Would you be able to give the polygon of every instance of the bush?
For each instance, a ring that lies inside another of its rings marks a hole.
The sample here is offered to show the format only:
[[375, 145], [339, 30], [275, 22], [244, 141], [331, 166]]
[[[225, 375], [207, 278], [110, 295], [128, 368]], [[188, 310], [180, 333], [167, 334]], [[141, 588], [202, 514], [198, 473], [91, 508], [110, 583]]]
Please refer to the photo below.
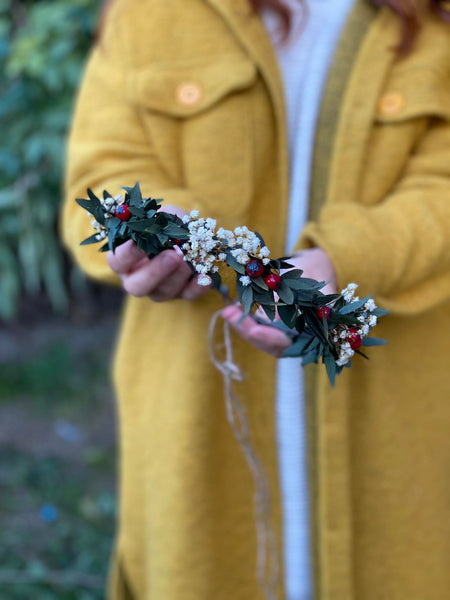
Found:
[[93, 41], [100, 0], [0, 0], [0, 71], [3, 75], [0, 85], [0, 129], [3, 133], [0, 144], [0, 318], [7, 319], [17, 314], [18, 298], [24, 294], [33, 295], [43, 291], [48, 297], [54, 309], [61, 311], [67, 308], [68, 297], [64, 276], [63, 256], [57, 239], [56, 224], [61, 196], [65, 138], [70, 119], [73, 100], [80, 77], [84, 58]]

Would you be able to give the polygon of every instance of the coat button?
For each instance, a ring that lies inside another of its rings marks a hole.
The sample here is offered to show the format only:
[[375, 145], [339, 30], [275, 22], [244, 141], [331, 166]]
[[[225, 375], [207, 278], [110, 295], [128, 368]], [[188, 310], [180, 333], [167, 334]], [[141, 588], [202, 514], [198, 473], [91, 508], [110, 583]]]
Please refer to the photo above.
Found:
[[200, 102], [202, 95], [201, 87], [197, 84], [192, 82], [184, 82], [179, 85], [176, 90], [176, 98], [178, 103], [185, 106], [194, 106]]
[[387, 116], [394, 115], [399, 113], [405, 108], [406, 102], [405, 96], [399, 92], [394, 91], [385, 93], [381, 96], [378, 102], [378, 113], [383, 116]]

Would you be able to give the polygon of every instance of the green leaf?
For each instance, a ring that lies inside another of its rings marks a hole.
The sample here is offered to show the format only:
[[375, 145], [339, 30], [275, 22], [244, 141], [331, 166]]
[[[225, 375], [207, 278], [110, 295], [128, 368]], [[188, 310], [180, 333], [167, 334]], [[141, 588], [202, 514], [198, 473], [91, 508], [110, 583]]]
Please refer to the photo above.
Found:
[[379, 308], [377, 307], [376, 309], [370, 312], [370, 314], [375, 315], [373, 316], [380, 317], [385, 316], [389, 314], [389, 311], [385, 309]]
[[261, 306], [268, 318], [272, 321], [274, 321], [276, 315], [276, 311], [274, 306], [267, 305], [263, 304], [261, 304]]
[[276, 291], [280, 299], [284, 302], [289, 305], [294, 303], [295, 299], [293, 291], [291, 289], [287, 283], [283, 280], [282, 280], [280, 288]]
[[260, 242], [261, 247], [264, 247], [266, 245], [264, 240], [260, 233], [255, 231], [255, 234], [258, 238]]
[[127, 222], [127, 226], [130, 230], [138, 232], [144, 232], [148, 233], [155, 234], [161, 233], [162, 227], [152, 219], [146, 219], [139, 221], [133, 221], [131, 220]]
[[164, 229], [164, 233], [166, 233], [169, 237], [173, 238], [184, 239], [189, 239], [189, 233], [187, 230], [170, 221]]
[[278, 308], [278, 312], [281, 319], [289, 328], [293, 328], [298, 313], [298, 309], [295, 305], [291, 305], [287, 306], [279, 305]]
[[99, 199], [94, 196], [94, 198], [90, 200], [84, 199], [76, 199], [76, 201], [79, 205], [90, 213], [100, 224], [104, 225], [105, 223], [104, 209], [99, 200]]
[[306, 324], [305, 318], [303, 314], [300, 314], [296, 319], [294, 323], [294, 326], [297, 331], [301, 334], [304, 331]]
[[242, 293], [241, 300], [242, 303], [244, 307], [244, 314], [245, 316], [250, 314], [253, 302], [253, 292], [251, 287], [249, 286], [245, 286]]
[[80, 244], [82, 246], [88, 245], [92, 244], [97, 243], [102, 240], [97, 239], [97, 235], [98, 235], [97, 233], [83, 240]]
[[334, 358], [329, 351], [326, 351], [323, 357], [323, 361], [325, 365], [328, 378], [332, 387], [335, 383], [336, 371], [336, 362]]
[[263, 278], [264, 277], [260, 277], [252, 279], [252, 286], [254, 285], [266, 291], [270, 290], [269, 289]]
[[306, 347], [311, 343], [312, 339], [311, 337], [303, 336], [299, 336], [295, 342], [283, 352], [283, 357], [297, 357], [301, 356]]
[[346, 304], [340, 309], [339, 313], [342, 314], [348, 314], [356, 311], [363, 307], [364, 305], [370, 297], [371, 296], [366, 296], [366, 297], [360, 300]]
[[245, 269], [244, 265], [241, 265], [231, 253], [229, 250], [226, 254], [227, 255], [226, 264], [232, 268], [238, 273], [244, 275], [245, 275]]
[[288, 282], [291, 289], [310, 291], [313, 290], [320, 290], [325, 284], [325, 282], [318, 282], [309, 278], [301, 277], [298, 279], [292, 279]]
[[299, 269], [291, 269], [285, 273], [281, 276], [283, 280], [290, 279], [299, 279], [302, 275], [303, 271]]
[[367, 346], [365, 347], [374, 346], [385, 345], [388, 343], [387, 340], [381, 338], [369, 337], [364, 337], [362, 340], [362, 346]]
[[220, 274], [217, 272], [213, 273], [209, 273], [210, 278], [211, 276], [212, 283], [212, 287], [217, 290], [221, 291], [222, 282]]
[[133, 188], [126, 187], [122, 188], [124, 189], [128, 192], [130, 200], [129, 203], [130, 206], [139, 207], [143, 206], [142, 205], [142, 196], [139, 183], [137, 181]]
[[100, 202], [99, 199], [93, 192], [89, 187], [87, 190], [87, 193], [91, 201], [98, 202]]

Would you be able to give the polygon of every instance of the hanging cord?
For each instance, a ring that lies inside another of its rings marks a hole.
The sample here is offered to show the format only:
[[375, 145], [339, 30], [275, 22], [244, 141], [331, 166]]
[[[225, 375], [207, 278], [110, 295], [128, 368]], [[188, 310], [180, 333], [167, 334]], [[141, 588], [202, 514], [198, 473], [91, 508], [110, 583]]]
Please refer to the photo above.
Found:
[[253, 448], [250, 439], [248, 425], [244, 407], [233, 390], [233, 381], [243, 381], [244, 377], [242, 372], [234, 362], [232, 344], [229, 324], [223, 320], [223, 331], [225, 350], [225, 360], [222, 362], [218, 360], [215, 354], [214, 337], [218, 319], [222, 317], [220, 309], [211, 318], [209, 329], [209, 353], [211, 361], [223, 375], [226, 410], [228, 420], [235, 437], [240, 445], [253, 478], [255, 489], [254, 508], [257, 539], [257, 565], [256, 576], [259, 584], [267, 600], [276, 600], [279, 574], [279, 559], [276, 538], [271, 519], [271, 498], [269, 481], [263, 465]]

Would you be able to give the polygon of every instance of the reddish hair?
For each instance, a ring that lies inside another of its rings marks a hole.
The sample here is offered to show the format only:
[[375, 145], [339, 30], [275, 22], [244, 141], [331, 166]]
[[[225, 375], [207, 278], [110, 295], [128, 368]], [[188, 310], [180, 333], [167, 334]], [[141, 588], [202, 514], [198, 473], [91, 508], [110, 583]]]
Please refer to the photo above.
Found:
[[[420, 29], [424, 14], [430, 11], [435, 13], [446, 22], [450, 23], [450, 11], [444, 8], [445, 0], [372, 0], [373, 3], [379, 6], [387, 6], [398, 16], [401, 22], [402, 30], [399, 43], [395, 49], [400, 56], [404, 56], [412, 50], [415, 40]], [[285, 5], [282, 0], [248, 0], [254, 10], [259, 10], [264, 7], [269, 8], [277, 12], [281, 19], [281, 24], [285, 39], [291, 30], [291, 12], [288, 6]], [[303, 4], [303, 0], [298, 0], [299, 4]]]
[[[450, 9], [443, 7], [448, 5], [448, 0], [370, 0], [375, 4], [379, 6], [387, 6], [397, 15], [400, 20], [402, 29], [399, 43], [395, 49], [399, 56], [404, 56], [412, 50], [414, 43], [419, 32], [424, 15], [428, 12], [433, 12], [446, 22], [450, 23]], [[288, 35], [291, 28], [291, 12], [288, 6], [281, 0], [247, 0], [253, 9], [257, 11], [264, 7], [269, 8], [277, 12], [281, 19], [282, 32], [285, 39]], [[105, 0], [99, 26], [99, 32], [101, 32], [104, 20], [107, 10], [114, 0]], [[304, 0], [296, 0], [302, 5]]]

